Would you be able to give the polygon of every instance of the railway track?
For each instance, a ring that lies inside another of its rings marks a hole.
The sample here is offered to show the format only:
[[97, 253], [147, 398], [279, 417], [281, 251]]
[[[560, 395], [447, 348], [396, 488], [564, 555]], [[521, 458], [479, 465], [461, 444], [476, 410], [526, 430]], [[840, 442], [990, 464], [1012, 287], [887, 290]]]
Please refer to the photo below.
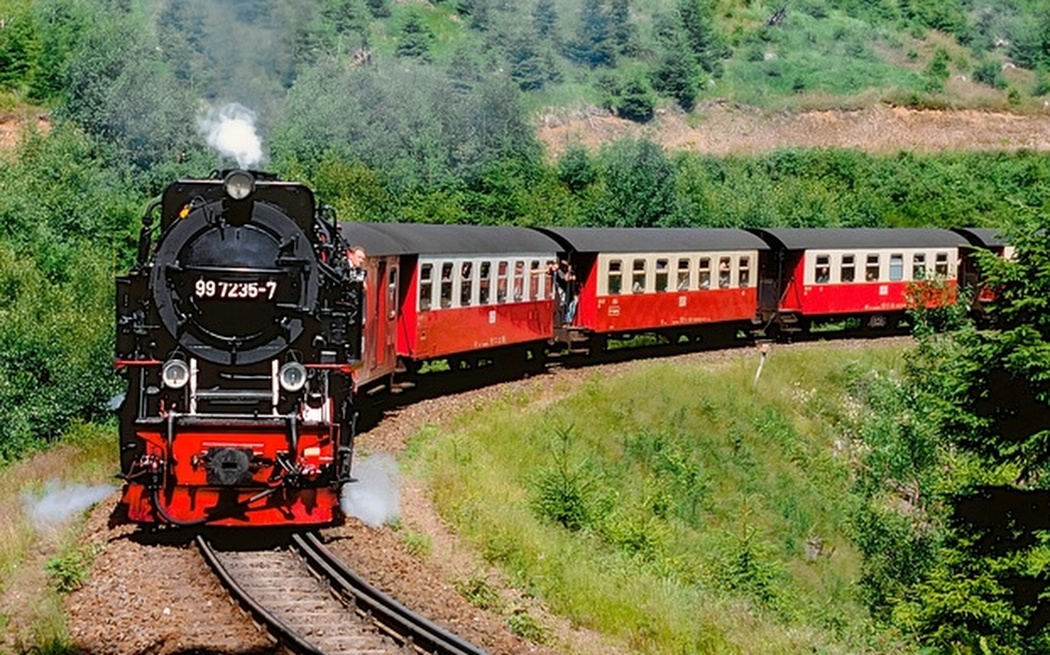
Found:
[[228, 590], [279, 642], [294, 653], [305, 655], [384, 655], [396, 653], [426, 653], [432, 655], [488, 655], [485, 651], [453, 635], [403, 606], [370, 585], [349, 569], [324, 546], [315, 534], [293, 534], [288, 546], [266, 550], [221, 550], [203, 536], [196, 536], [197, 545], [205, 559]]

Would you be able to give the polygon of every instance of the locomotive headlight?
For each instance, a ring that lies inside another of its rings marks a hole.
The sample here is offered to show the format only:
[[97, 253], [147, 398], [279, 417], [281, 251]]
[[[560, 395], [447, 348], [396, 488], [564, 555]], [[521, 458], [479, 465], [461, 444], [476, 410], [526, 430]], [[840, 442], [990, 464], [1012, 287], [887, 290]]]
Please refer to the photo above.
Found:
[[283, 365], [278, 374], [280, 386], [286, 391], [292, 393], [300, 391], [305, 385], [307, 381], [307, 370], [303, 365], [297, 362], [290, 362]]
[[161, 373], [162, 384], [167, 387], [173, 389], [179, 389], [183, 387], [188, 383], [190, 375], [190, 371], [186, 362], [180, 359], [173, 359], [168, 361], [163, 365]]
[[240, 170], [236, 170], [229, 173], [224, 180], [224, 188], [226, 193], [231, 199], [239, 201], [248, 197], [254, 190], [254, 178], [250, 173]]

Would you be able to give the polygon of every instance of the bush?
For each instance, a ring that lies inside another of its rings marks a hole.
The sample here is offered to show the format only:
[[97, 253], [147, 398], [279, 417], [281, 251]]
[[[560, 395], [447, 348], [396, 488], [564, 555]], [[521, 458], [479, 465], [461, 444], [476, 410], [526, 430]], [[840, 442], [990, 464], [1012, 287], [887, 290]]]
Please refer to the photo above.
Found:
[[980, 61], [974, 69], [973, 74], [974, 80], [991, 87], [998, 89], [1002, 89], [1006, 88], [1007, 84], [1002, 72], [1001, 66], [997, 61], [989, 59], [985, 59]]

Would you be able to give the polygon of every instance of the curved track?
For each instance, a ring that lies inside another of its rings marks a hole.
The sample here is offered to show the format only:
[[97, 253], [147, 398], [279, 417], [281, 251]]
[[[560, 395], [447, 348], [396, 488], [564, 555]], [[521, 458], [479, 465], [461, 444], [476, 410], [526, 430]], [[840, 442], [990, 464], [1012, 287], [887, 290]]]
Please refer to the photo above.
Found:
[[485, 651], [462, 640], [402, 606], [361, 579], [325, 548], [318, 537], [312, 534], [294, 534], [288, 547], [266, 550], [219, 550], [201, 535], [195, 537], [200, 551], [227, 589], [280, 643], [296, 653], [307, 655], [383, 655], [397, 653], [428, 653], [434, 655], [487, 655]]

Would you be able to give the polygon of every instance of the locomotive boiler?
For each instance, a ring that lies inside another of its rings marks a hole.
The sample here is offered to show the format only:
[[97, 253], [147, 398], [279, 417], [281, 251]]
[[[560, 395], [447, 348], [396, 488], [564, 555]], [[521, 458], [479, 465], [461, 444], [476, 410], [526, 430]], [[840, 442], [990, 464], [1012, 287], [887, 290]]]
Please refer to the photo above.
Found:
[[125, 483], [121, 502], [131, 522], [185, 525], [323, 525], [341, 522], [340, 489], [349, 480], [354, 437], [353, 374], [361, 356], [362, 272], [352, 265], [336, 223], [307, 187], [253, 171], [229, 170], [207, 179], [176, 181], [144, 215], [136, 265], [117, 281], [116, 363], [128, 381], [126, 397], [120, 413], [120, 462]]

